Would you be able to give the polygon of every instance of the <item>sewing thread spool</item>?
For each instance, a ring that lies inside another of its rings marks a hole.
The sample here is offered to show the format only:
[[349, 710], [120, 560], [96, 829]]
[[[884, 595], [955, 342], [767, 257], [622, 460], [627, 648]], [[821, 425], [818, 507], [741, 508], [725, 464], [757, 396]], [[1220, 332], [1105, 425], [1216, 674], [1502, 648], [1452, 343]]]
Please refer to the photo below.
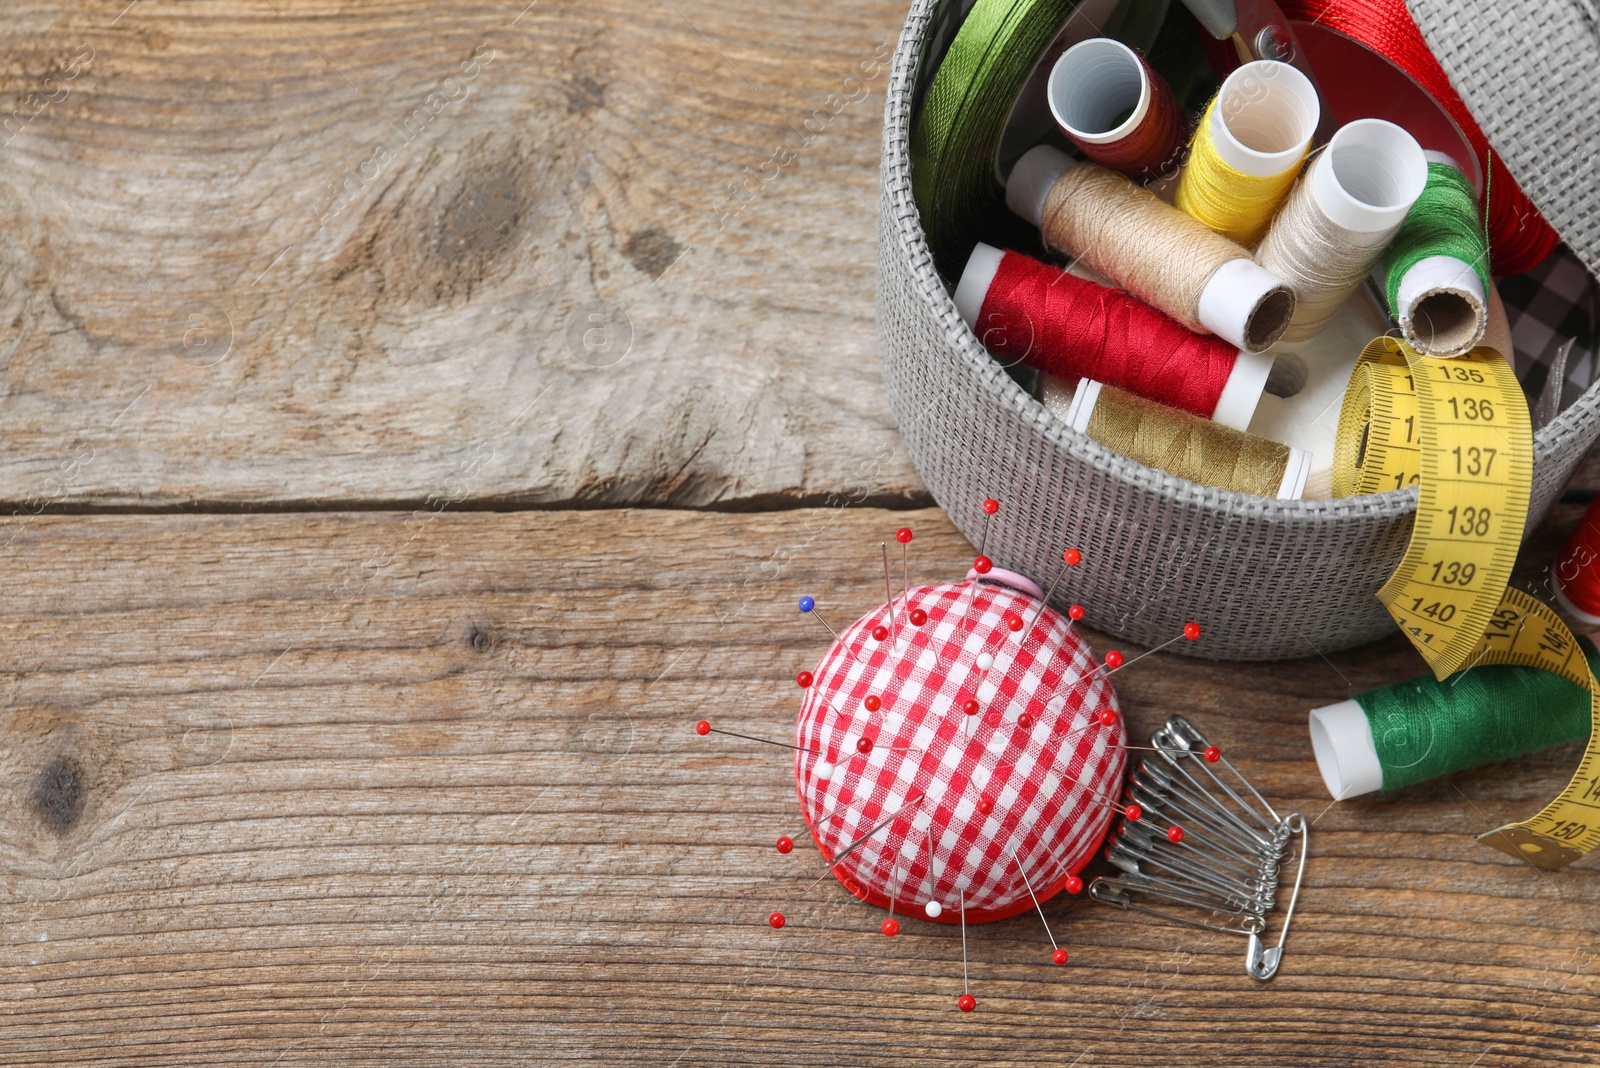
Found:
[[1583, 518], [1567, 539], [1553, 569], [1553, 585], [1557, 604], [1563, 611], [1589, 629], [1600, 627], [1600, 542], [1600, 498], [1596, 498], [1587, 508]]
[[1183, 146], [1186, 122], [1171, 87], [1131, 47], [1104, 36], [1083, 41], [1066, 50], [1053, 67], [1047, 87], [1047, 102], [1057, 123], [1083, 154], [1095, 163], [1142, 181], [1157, 177], [1174, 168]]
[[1375, 266], [1423, 190], [1429, 173], [1422, 149], [1406, 130], [1380, 119], [1362, 119], [1343, 126], [1314, 161], [1276, 217], [1257, 253], [1257, 262], [1292, 285], [1297, 299], [1293, 320], [1280, 340], [1295, 343], [1318, 335]]
[[1181, 412], [1089, 379], [1081, 379], [1065, 419], [1074, 428], [1127, 458], [1201, 484], [1259, 496], [1295, 500], [1302, 497], [1310, 467], [1310, 456], [1306, 452]]
[[1174, 205], [1216, 231], [1249, 248], [1259, 242], [1298, 175], [1321, 114], [1316, 91], [1304, 74], [1289, 64], [1267, 59], [1243, 64], [1229, 75], [1199, 122], [1175, 194]]
[[[1329, 108], [1342, 120], [1341, 108], [1367, 109], [1356, 114], [1405, 115], [1412, 121], [1420, 120], [1437, 130], [1440, 122], [1420, 114], [1430, 103], [1417, 104], [1416, 95], [1427, 96], [1455, 128], [1447, 134], [1426, 135], [1421, 127], [1411, 127], [1426, 148], [1469, 153], [1488, 174], [1481, 200], [1492, 240], [1497, 272], [1508, 275], [1524, 273], [1546, 257], [1560, 240], [1516, 182], [1498, 153], [1492, 152], [1480, 127], [1445, 73], [1402, 0], [1284, 0], [1278, 7], [1295, 23], [1294, 30], [1329, 94]], [[1461, 148], [1446, 147], [1449, 140], [1461, 142]], [[1396, 84], [1394, 71], [1408, 84]], [[1358, 91], [1340, 93], [1342, 87]]]
[[1429, 152], [1427, 183], [1383, 258], [1387, 295], [1391, 311], [1412, 347], [1428, 356], [1451, 357], [1467, 353], [1483, 339], [1487, 324], [1486, 290], [1489, 286], [1488, 241], [1477, 215], [1476, 201], [1470, 184], [1455, 162], [1442, 154]]
[[[1492, 665], [1472, 668], [1440, 681], [1428, 676], [1373, 690], [1309, 713], [1309, 725], [1316, 761], [1332, 798], [1342, 800], [1381, 790], [1393, 790], [1588, 737], [1591, 727], [1590, 700], [1587, 690], [1553, 673], [1532, 667]], [[1586, 637], [1577, 639], [1592, 668], [1600, 671], [1600, 654]]]
[[1020, 254], [979, 243], [971, 256], [953, 297], [959, 313], [992, 354], [1001, 359], [1015, 358], [1046, 373], [1104, 381], [1158, 402], [1239, 430], [1248, 426], [1271, 369], [1271, 356], [1239, 352], [1219, 338], [1196, 334], [1129, 295], [1074, 276]]
[[1285, 282], [1254, 262], [1247, 251], [1186, 216], [1122, 176], [1093, 164], [1079, 164], [1055, 148], [1040, 146], [1021, 156], [1007, 181], [1006, 200], [1012, 211], [1039, 227], [1047, 245], [1064, 251], [1192, 331], [1213, 333], [1237, 349], [1257, 354], [1276, 342], [1294, 315], [1294, 294]]

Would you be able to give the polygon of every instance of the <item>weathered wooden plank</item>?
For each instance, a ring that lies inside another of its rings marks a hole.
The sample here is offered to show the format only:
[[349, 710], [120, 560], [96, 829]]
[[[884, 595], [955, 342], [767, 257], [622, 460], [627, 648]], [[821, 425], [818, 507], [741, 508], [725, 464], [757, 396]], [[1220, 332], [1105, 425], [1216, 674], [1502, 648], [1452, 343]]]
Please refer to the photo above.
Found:
[[894, 433], [874, 355], [875, 208], [882, 100], [904, 0], [784, 3], [473, 0], [467, 3], [207, 0], [191, 4], [18, 1], [0, 31], [0, 241], [0, 380], [4, 387], [0, 501], [149, 507], [450, 500], [698, 505], [813, 500], [842, 490], [884, 503], [927, 499]]
[[[688, 729], [703, 714], [757, 734], [781, 731], [796, 707], [792, 676], [823, 649], [793, 598], [811, 591], [843, 619], [875, 602], [875, 543], [904, 522], [916, 528], [915, 577], [955, 575], [973, 552], [937, 513], [845, 509], [722, 517], [668, 511], [36, 518], [5, 549], [9, 584], [0, 612], [0, 999], [0, 1057], [6, 1064], [263, 1063], [907, 1064], [1591, 1064], [1599, 1055], [1594, 918], [1600, 886], [1593, 863], [1547, 876], [1471, 842], [1472, 831], [1534, 809], [1565, 782], [1574, 746], [1367, 801], [1329, 806], [1304, 737], [1306, 708], [1419, 670], [1399, 641], [1323, 660], [1245, 668], [1161, 657], [1117, 676], [1130, 723], [1142, 734], [1175, 710], [1198, 721], [1269, 795], [1314, 819], [1308, 880], [1281, 976], [1265, 986], [1244, 976], [1240, 941], [1062, 899], [1045, 906], [1073, 963], [1051, 968], [1037, 921], [1024, 917], [969, 932], [976, 1014], [958, 1014], [959, 934], [913, 919], [893, 941], [877, 935], [875, 914], [830, 883], [794, 902], [816, 871], [814, 850], [776, 855], [772, 838], [800, 827], [785, 760]], [[782, 933], [762, 921], [777, 906], [791, 917]]]

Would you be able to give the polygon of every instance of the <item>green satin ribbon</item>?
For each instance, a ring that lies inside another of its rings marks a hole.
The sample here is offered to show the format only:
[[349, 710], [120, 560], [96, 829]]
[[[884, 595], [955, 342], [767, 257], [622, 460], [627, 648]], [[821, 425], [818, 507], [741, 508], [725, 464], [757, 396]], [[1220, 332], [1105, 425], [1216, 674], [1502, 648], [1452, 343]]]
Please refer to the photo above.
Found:
[[1033, 69], [1080, 0], [976, 0], [935, 75], [912, 134], [911, 155], [913, 188], [922, 223], [940, 271], [951, 277], [957, 275], [978, 238], [979, 227], [1002, 193], [996, 179], [996, 158], [1006, 122]]

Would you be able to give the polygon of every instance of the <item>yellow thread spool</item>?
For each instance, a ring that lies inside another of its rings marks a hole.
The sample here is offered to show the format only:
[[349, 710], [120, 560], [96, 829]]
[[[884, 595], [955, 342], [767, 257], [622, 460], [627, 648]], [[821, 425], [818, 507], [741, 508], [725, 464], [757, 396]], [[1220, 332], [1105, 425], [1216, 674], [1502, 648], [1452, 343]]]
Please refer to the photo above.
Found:
[[1200, 120], [1175, 194], [1174, 205], [1210, 228], [1249, 248], [1265, 236], [1273, 217], [1296, 180], [1320, 118], [1320, 108], [1314, 88], [1304, 74], [1291, 65], [1275, 61], [1256, 61], [1242, 66], [1230, 74]]

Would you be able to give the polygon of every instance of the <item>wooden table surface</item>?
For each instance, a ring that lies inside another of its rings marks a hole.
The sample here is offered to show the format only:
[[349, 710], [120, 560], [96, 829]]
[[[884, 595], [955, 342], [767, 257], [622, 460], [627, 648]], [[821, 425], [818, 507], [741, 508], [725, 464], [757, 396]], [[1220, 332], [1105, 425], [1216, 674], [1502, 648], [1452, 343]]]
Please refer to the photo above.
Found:
[[[751, 733], [782, 733], [798, 703], [792, 677], [824, 648], [793, 600], [815, 592], [847, 619], [875, 602], [875, 543], [911, 524], [918, 576], [958, 575], [973, 551], [930, 504], [896, 435], [874, 357], [875, 178], [884, 83], [905, 0], [423, 3], [406, 0], [12, 0], [0, 30], [0, 204], [11, 223], [0, 232], [0, 523], [7, 581], [0, 616], [0, 1065], [127, 1064], [1504, 1065], [1600, 1062], [1600, 867], [1544, 874], [1474, 843], [1472, 833], [1533, 811], [1566, 781], [1577, 745], [1356, 803], [1329, 804], [1303, 727], [1306, 709], [1421, 670], [1400, 640], [1304, 662], [1250, 667], [1159, 656], [1118, 677], [1130, 724], [1140, 734], [1180, 711], [1225, 747], [1264, 791], [1312, 820], [1308, 875], [1281, 974], [1265, 985], [1244, 976], [1242, 942], [1067, 898], [1045, 905], [1072, 964], [1051, 968], [1036, 916], [969, 931], [974, 1015], [959, 1014], [960, 934], [922, 921], [885, 940], [874, 913], [829, 882], [801, 898], [817, 858], [771, 848], [800, 825], [786, 759], [689, 729], [703, 715]], [[1579, 515], [1578, 493], [1558, 508], [1524, 555], [1533, 575]], [[1600, 487], [1592, 458], [1577, 489]]]

